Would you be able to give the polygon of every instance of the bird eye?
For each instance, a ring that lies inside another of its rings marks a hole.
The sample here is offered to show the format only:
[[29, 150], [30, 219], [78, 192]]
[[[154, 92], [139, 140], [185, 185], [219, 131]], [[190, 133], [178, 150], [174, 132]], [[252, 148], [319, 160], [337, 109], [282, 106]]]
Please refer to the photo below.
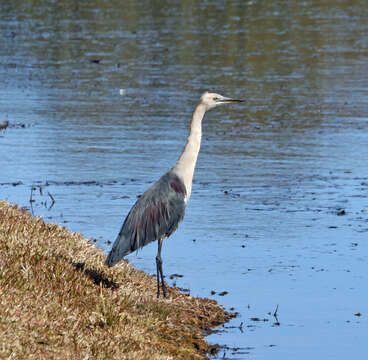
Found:
[[220, 99], [218, 97], [214, 97], [213, 99], [214, 101], [218, 101]]

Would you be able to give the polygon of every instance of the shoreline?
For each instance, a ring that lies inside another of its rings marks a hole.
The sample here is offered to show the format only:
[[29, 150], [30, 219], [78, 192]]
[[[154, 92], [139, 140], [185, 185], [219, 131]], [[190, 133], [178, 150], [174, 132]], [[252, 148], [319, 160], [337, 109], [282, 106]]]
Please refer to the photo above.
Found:
[[204, 338], [216, 327], [223, 324], [235, 316], [225, 310], [213, 300], [193, 297], [183, 293], [178, 289], [167, 286], [169, 299], [156, 299], [156, 278], [136, 269], [124, 262], [112, 268], [104, 266], [105, 255], [91, 242], [80, 234], [73, 233], [63, 226], [45, 223], [42, 218], [33, 216], [27, 211], [5, 201], [0, 201], [0, 311], [1, 315], [0, 330], [0, 342], [4, 345], [0, 351], [0, 357], [32, 358], [39, 357], [58, 359], [80, 359], [88, 357], [96, 359], [202, 359], [218, 351], [219, 346], [208, 344]]

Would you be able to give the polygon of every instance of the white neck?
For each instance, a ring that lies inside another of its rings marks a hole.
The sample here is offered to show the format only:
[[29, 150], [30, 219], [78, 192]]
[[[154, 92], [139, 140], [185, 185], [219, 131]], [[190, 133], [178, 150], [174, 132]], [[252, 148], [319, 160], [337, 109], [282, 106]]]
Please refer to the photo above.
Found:
[[198, 154], [200, 149], [202, 128], [202, 120], [206, 111], [206, 107], [201, 103], [197, 105], [193, 115], [190, 127], [190, 132], [188, 138], [187, 143], [182, 153], [177, 162], [174, 166], [172, 170], [175, 173], [182, 179], [186, 188], [187, 194], [185, 201], [187, 202], [191, 194], [193, 176], [195, 167], [197, 160]]

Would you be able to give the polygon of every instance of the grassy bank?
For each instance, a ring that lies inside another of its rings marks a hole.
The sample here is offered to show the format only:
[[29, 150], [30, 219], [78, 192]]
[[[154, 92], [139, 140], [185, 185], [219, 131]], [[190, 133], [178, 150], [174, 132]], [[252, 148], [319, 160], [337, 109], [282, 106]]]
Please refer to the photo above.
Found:
[[0, 358], [30, 359], [200, 359], [217, 349], [204, 341], [203, 333], [229, 319], [230, 315], [213, 301], [186, 296], [177, 289], [169, 289], [169, 300], [156, 299], [156, 279], [124, 263], [110, 269], [103, 265], [104, 255], [83, 237], [57, 225], [44, 223], [42, 219], [33, 217], [27, 212], [0, 200]]

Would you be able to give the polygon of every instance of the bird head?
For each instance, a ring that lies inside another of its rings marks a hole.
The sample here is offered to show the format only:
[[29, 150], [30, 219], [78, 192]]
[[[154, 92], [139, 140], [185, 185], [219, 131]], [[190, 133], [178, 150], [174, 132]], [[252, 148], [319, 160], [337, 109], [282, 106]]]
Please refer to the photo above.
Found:
[[241, 100], [229, 98], [216, 93], [205, 92], [201, 97], [200, 102], [201, 104], [205, 105], [207, 111], [208, 110], [209, 110], [223, 104], [235, 103], [244, 102], [244, 100]]

